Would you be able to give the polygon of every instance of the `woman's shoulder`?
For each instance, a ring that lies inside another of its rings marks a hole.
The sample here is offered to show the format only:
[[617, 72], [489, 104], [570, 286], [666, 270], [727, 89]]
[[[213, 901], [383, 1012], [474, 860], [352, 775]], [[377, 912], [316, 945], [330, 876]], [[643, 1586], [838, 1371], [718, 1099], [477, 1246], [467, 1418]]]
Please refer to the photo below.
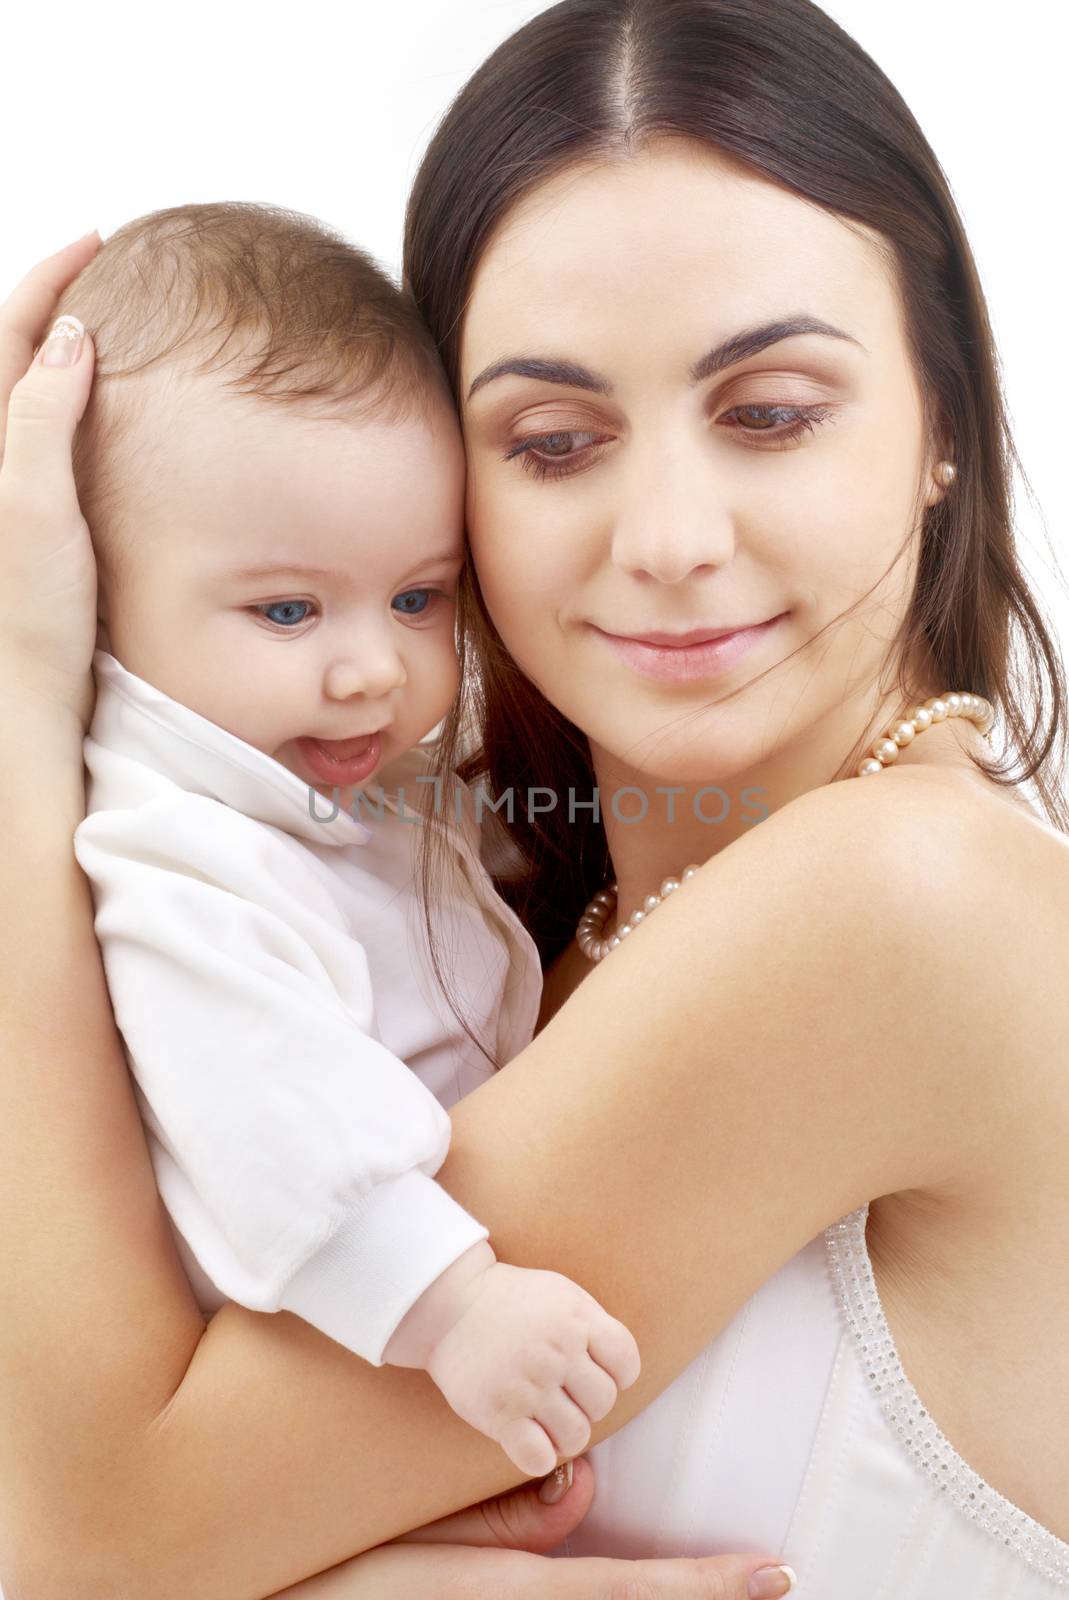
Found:
[[[1018, 789], [1000, 787], [973, 769], [944, 765], [911, 765], [867, 779], [832, 783], [809, 791], [773, 814], [778, 836], [773, 846], [787, 850], [806, 839], [809, 848], [840, 853], [861, 882], [871, 886], [906, 880], [919, 892], [925, 882], [944, 896], [949, 889], [966, 887], [960, 878], [996, 894], [1016, 894], [1033, 882], [1063, 886], [1069, 883], [1069, 837], [1048, 823]], [[763, 833], [767, 823], [753, 831]]]
[[885, 1165], [867, 1196], [906, 1188], [937, 1192], [967, 1180], [983, 1150], [988, 1177], [1007, 1128], [1007, 1084], [1014, 1084], [1013, 1146], [1038, 1148], [1046, 1119], [1065, 1110], [1069, 999], [1063, 979], [1069, 936], [1069, 847], [1059, 834], [969, 777], [917, 766], [812, 790], [778, 810], [714, 860], [701, 905], [693, 905], [708, 946], [723, 952], [716, 1030], [721, 1037], [762, 1038], [762, 1073], [771, 1101], [790, 1095], [794, 1080], [837, 1101], [842, 1139], [868, 1141], [878, 1123]]
[[[973, 768], [917, 764], [864, 780], [835, 783], [809, 792], [773, 815], [779, 829], [766, 835], [766, 846], [778, 869], [798, 873], [813, 887], [814, 915], [831, 916], [846, 963], [844, 979], [875, 957], [900, 977], [936, 983], [987, 1019], [987, 1035], [1008, 1069], [1015, 1060], [1034, 1062], [1064, 1049], [1069, 1032], [1069, 992], [1064, 984], [1065, 951], [1069, 948], [1069, 838], [1044, 820], [1019, 792], [997, 786]], [[958, 1005], [949, 1011], [950, 1027], [968, 1013]]]

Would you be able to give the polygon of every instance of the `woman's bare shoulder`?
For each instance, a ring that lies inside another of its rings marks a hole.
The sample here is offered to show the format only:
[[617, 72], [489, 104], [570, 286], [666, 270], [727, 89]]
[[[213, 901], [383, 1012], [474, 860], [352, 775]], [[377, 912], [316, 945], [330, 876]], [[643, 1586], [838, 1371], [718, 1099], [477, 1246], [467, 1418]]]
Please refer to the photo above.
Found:
[[1021, 897], [1036, 894], [1053, 902], [1069, 922], [1069, 837], [1050, 824], [1018, 790], [997, 786], [977, 771], [958, 767], [915, 765], [891, 770], [877, 779], [831, 784], [810, 792], [782, 813], [788, 827], [816, 835], [848, 852], [850, 861], [863, 880], [884, 879], [895, 869], [921, 893], [920, 872], [927, 870], [928, 882], [942, 900], [952, 890], [982, 897], [989, 919], [1021, 909]]
[[[777, 846], [808, 839], [814, 847], [841, 849], [862, 878], [885, 877], [891, 867], [908, 874], [915, 885], [922, 865], [932, 868], [936, 886], [947, 885], [956, 866], [994, 895], [1011, 897], [1032, 886], [1033, 880], [1063, 885], [1069, 880], [1069, 837], [1047, 822], [1019, 790], [999, 787], [971, 769], [945, 765], [914, 765], [890, 770], [874, 779], [833, 783], [811, 790], [772, 815], [780, 834]], [[754, 837], [766, 830], [764, 824], [753, 830]]]
[[[795, 1039], [833, 1028], [850, 1063], [850, 1041], [864, 1041], [863, 1067], [848, 1066], [838, 1089], [841, 1112], [860, 1131], [871, 1077], [882, 1085], [881, 1126], [918, 1163], [908, 1186], [949, 1188], [979, 1165], [990, 1173], [993, 1149], [1039, 1147], [1046, 1117], [1064, 1110], [1069, 1007], [1063, 969], [1069, 941], [1069, 840], [1003, 791], [961, 769], [916, 766], [813, 790], [782, 808], [723, 853], [709, 883], [708, 903], [729, 908], [733, 942], [773, 977], [766, 984]], [[922, 1124], [942, 1129], [932, 1151], [915, 1150]], [[812, 1067], [815, 1082], [829, 1075], [820, 1061]], [[798, 1055], [784, 1048], [785, 1075]], [[1007, 1109], [1007, 1085], [1015, 1084], [1013, 1111]]]
[[[972, 769], [914, 765], [865, 781], [836, 783], [810, 792], [778, 813], [779, 837], [767, 836], [767, 845], [781, 867], [792, 858], [818, 891], [822, 875], [828, 892], [814, 904], [827, 915], [832, 897], [839, 903], [833, 914], [848, 969], [876, 953], [901, 980], [914, 971], [916, 1002], [931, 1005], [934, 1032], [942, 1028], [975, 1033], [973, 1061], [984, 1052], [979, 1033], [1003, 1071], [1043, 1072], [1047, 1061], [1064, 1058], [1069, 1029], [1069, 991], [1064, 983], [1065, 950], [1069, 949], [1069, 840], [1015, 792], [997, 786]], [[953, 994], [958, 1004], [937, 1006], [921, 1000], [926, 974], [941, 981], [943, 1000]]]

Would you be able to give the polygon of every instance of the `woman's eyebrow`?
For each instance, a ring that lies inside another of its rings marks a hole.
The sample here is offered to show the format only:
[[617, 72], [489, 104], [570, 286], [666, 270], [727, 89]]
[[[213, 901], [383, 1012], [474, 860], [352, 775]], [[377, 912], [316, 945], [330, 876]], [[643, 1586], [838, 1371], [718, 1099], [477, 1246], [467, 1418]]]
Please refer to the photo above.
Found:
[[696, 384], [724, 369], [751, 357], [785, 339], [801, 335], [814, 335], [851, 342], [861, 350], [865, 348], [854, 336], [820, 319], [804, 315], [769, 322], [731, 335], [693, 364], [689, 372], [692, 382]]
[[488, 366], [473, 380], [466, 397], [470, 400], [478, 390], [498, 378], [508, 375], [516, 375], [606, 394], [613, 392], [609, 380], [578, 364], [568, 361], [529, 357], [504, 358]]
[[[689, 370], [689, 378], [696, 384], [730, 366], [742, 361], [787, 338], [807, 334], [849, 341], [864, 350], [863, 345], [852, 335], [820, 319], [804, 315], [772, 321], [732, 334], [696, 361]], [[496, 379], [508, 375], [516, 375], [607, 395], [614, 391], [609, 379], [571, 361], [532, 357], [503, 358], [486, 367], [475, 377], [468, 391], [468, 401], [479, 390]]]

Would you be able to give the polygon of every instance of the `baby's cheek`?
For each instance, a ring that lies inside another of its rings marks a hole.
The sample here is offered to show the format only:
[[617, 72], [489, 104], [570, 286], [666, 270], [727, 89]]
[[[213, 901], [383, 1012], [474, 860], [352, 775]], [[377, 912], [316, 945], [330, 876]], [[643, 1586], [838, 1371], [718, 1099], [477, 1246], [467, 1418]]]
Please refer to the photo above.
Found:
[[460, 683], [460, 668], [454, 643], [451, 619], [437, 634], [432, 649], [428, 650], [430, 672], [427, 680], [429, 693], [434, 703], [433, 708], [439, 717], [444, 716], [459, 691]]

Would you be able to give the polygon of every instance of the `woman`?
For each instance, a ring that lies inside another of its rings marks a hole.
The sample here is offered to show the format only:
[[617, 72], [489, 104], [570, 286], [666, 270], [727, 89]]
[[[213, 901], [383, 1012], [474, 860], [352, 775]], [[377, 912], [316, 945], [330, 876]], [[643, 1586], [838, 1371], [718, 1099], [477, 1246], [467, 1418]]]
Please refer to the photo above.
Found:
[[[534, 874], [515, 891], [551, 954], [607, 865], [588, 790], [634, 792], [604, 822], [623, 917], [690, 859], [706, 864], [616, 948], [564, 953], [550, 983], [552, 1018], [523, 1056], [453, 1110], [454, 1146], [440, 1177], [522, 1264], [552, 1266], [581, 1280], [636, 1332], [645, 1372], [594, 1437], [614, 1432], [589, 1527], [619, 1554], [739, 1543], [758, 1527], [824, 1600], [874, 1585], [906, 1598], [997, 1582], [1020, 1597], [1063, 1592], [1069, 1580], [1069, 1366], [1058, 1324], [1069, 1298], [1065, 1260], [1068, 1007], [1060, 980], [1069, 911], [1065, 844], [988, 765], [971, 720], [901, 716], [946, 689], [989, 696], [1056, 826], [1067, 820], [1050, 767], [1064, 716], [1062, 671], [1015, 560], [1006, 511], [1005, 438], [986, 319], [967, 248], [935, 161], [889, 85], [823, 14], [804, 2], [567, 0], [504, 45], [451, 111], [415, 183], [405, 259], [409, 276], [456, 381], [467, 431], [491, 787], [574, 789], [576, 826], [516, 817]], [[37, 369], [17, 393], [3, 478], [4, 570], [19, 602], [4, 642], [5, 717], [21, 759], [4, 772], [5, 807], [21, 843], [4, 864], [12, 993], [4, 1116], [11, 1307], [0, 1339], [21, 1403], [3, 1405], [8, 1564], [27, 1591], [114, 1592], [117, 1568], [138, 1594], [260, 1595], [515, 1481], [407, 1373], [365, 1368], [297, 1322], [224, 1308], [205, 1331], [168, 1250], [95, 963], [88, 906], [63, 849], [80, 806], [77, 759], [92, 638], [91, 578], [64, 447], [88, 385], [88, 356], [66, 376]], [[1011, 621], [1052, 696], [1033, 721], [1007, 651]], [[736, 665], [679, 637], [760, 623]], [[874, 783], [848, 780], [889, 723], [902, 745]], [[838, 1239], [845, 1316], [831, 1328], [820, 1250]], [[366, 1584], [372, 1561], [426, 1556], [397, 1545], [352, 1562], [327, 1582]], [[953, 1453], [904, 1382], [882, 1313]], [[885, 1375], [906, 1402], [894, 1421], [880, 1398]], [[562, 1417], [558, 1449], [581, 1448]]]

